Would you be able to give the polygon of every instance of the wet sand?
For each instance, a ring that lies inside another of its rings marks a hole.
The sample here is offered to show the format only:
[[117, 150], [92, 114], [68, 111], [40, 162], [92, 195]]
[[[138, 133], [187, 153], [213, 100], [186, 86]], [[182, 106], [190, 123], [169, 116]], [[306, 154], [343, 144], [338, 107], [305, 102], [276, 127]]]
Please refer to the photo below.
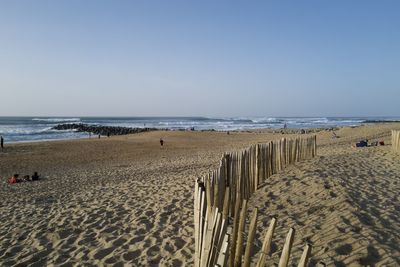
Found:
[[[238, 150], [258, 142], [265, 142], [290, 135], [263, 131], [236, 133], [201, 132], [154, 132], [108, 138], [16, 144], [7, 146], [0, 154], [0, 265], [6, 266], [18, 264], [57, 265], [100, 265], [109, 264], [143, 266], [193, 266], [194, 243], [193, 232], [193, 181], [216, 167], [223, 152]], [[390, 146], [351, 149], [350, 144], [361, 138], [390, 141], [390, 129], [400, 129], [400, 124], [373, 124], [354, 128], [347, 127], [335, 132], [341, 138], [331, 139], [332, 132], [322, 131], [317, 134], [319, 143], [318, 156], [314, 159], [297, 164], [270, 178], [265, 185], [251, 198], [250, 205], [261, 209], [258, 227], [258, 244], [272, 216], [278, 216], [278, 225], [272, 260], [279, 256], [282, 237], [288, 228], [294, 226], [296, 230], [294, 258], [299, 257], [300, 245], [305, 239], [314, 246], [312, 254], [314, 262], [323, 261], [330, 265], [399, 265], [400, 237], [400, 201], [399, 197], [400, 155], [391, 151]], [[44, 177], [39, 181], [10, 185], [5, 182], [12, 173], [31, 174], [36, 170]], [[159, 140], [161, 136], [165, 141], [165, 146], [160, 149]]]

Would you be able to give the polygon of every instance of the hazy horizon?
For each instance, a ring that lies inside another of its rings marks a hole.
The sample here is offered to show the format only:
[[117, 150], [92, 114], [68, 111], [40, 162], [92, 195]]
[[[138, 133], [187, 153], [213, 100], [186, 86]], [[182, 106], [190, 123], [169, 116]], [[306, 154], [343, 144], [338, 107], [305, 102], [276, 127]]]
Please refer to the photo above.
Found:
[[159, 116], [170, 117], [363, 117], [399, 117], [400, 82], [398, 77], [400, 72], [400, 15], [400, 1], [335, 1], [273, 2], [262, 1], [250, 3], [161, 1], [149, 2], [117, 1], [3, 1], [0, 12], [0, 116], [59, 117], [155, 117]]
[[139, 118], [149, 119], [153, 118], [157, 119], [158, 118], [195, 118], [218, 119], [254, 119], [261, 118], [268, 119], [266, 118], [272, 119], [277, 118], [282, 119], [299, 118], [303, 118], [308, 119], [313, 118], [317, 119], [319, 118], [338, 119], [336, 118], [345, 119], [389, 119], [393, 119], [400, 120], [400, 116], [320, 116], [322, 115], [316, 116], [267, 116], [263, 115], [257, 116], [259, 115], [251, 116], [204, 116], [200, 115], [176, 116], [162, 116], [164, 115], [156, 116], [109, 116], [105, 115], [103, 116], [99, 115], [87, 116], [78, 116], [80, 115], [66, 116], [62, 115], [58, 116], [35, 115], [7, 116], [0, 115], [0, 118], [34, 118], [32, 119], [39, 118], [37, 119], [44, 118], [61, 118], [59, 119], [68, 118], [82, 118], [80, 119], [89, 118], [107, 118], [111, 119], [120, 118], [124, 119]]

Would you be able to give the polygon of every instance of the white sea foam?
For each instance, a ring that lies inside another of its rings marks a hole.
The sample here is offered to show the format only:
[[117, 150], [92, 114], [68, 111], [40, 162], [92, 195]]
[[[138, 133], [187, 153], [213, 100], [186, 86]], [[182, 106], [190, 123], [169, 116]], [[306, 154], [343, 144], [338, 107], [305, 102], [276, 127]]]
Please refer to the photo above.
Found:
[[36, 121], [38, 121], [51, 123], [55, 123], [70, 122], [78, 122], [82, 120], [79, 118], [34, 118], [31, 120]]

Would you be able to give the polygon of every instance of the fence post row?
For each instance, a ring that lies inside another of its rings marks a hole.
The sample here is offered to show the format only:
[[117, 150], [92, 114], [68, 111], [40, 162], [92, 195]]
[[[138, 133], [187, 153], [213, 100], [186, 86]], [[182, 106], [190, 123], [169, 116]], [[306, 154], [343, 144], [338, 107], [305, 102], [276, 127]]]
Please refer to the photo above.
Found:
[[[247, 240], [244, 240], [243, 232], [245, 227], [247, 208], [247, 201], [266, 179], [289, 165], [299, 161], [315, 157], [317, 152], [316, 136], [304, 137], [289, 139], [284, 138], [264, 144], [256, 144], [240, 152], [226, 153], [222, 156], [219, 168], [206, 176], [195, 181], [194, 203], [195, 245], [195, 267], [218, 266], [250, 266], [257, 221], [257, 209], [253, 209]], [[273, 218], [266, 233], [261, 252], [257, 262], [257, 267], [265, 266], [277, 220]], [[288, 264], [295, 231], [292, 227], [288, 234], [278, 266], [287, 266]], [[306, 245], [298, 266], [306, 266], [310, 256], [311, 246]], [[400, 151], [400, 131], [392, 131], [392, 141], [393, 147]]]

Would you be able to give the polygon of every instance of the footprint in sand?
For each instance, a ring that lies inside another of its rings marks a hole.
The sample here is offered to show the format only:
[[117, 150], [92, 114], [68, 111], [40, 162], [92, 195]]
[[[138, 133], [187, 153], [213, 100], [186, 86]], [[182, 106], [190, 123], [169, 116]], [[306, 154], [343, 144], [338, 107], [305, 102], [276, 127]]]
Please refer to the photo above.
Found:
[[140, 250], [136, 250], [134, 251], [128, 252], [124, 254], [123, 255], [124, 260], [128, 261], [132, 261], [141, 255], [141, 251]]
[[94, 256], [95, 259], [99, 260], [103, 259], [115, 250], [115, 248], [113, 247], [108, 248], [102, 249], [95, 253]]
[[153, 257], [158, 255], [160, 251], [159, 245], [154, 245], [152, 246], [148, 249], [146, 253], [148, 255], [146, 256]]
[[341, 246], [336, 248], [335, 251], [340, 255], [349, 255], [352, 251], [353, 249], [351, 244], [343, 244], [345, 245], [341, 245]]
[[367, 248], [367, 256], [363, 258], [360, 259], [360, 264], [364, 266], [373, 266], [378, 262], [379, 262], [381, 258], [382, 258], [377, 249], [370, 245]]

